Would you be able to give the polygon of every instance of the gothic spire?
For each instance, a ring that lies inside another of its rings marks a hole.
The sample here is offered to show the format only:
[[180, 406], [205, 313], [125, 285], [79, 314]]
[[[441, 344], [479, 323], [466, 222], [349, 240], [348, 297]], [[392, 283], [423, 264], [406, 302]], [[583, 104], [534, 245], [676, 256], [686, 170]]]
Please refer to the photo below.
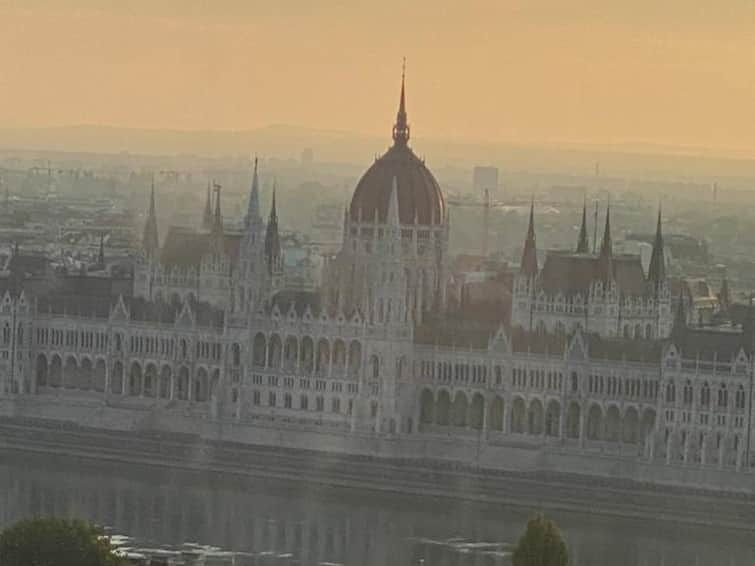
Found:
[[250, 190], [247, 214], [245, 220], [245, 224], [247, 228], [252, 225], [261, 221], [259, 201], [258, 161], [257, 157], [254, 158], [254, 168], [252, 182]]
[[599, 258], [601, 273], [601, 277], [606, 281], [613, 279], [612, 252], [612, 243], [610, 221], [610, 203], [609, 203], [606, 210], [606, 216], [604, 233], [599, 254]]
[[151, 185], [151, 193], [149, 210], [143, 233], [143, 246], [145, 253], [149, 256], [155, 255], [158, 250], [159, 245], [159, 241], [156, 216], [154, 178]]
[[213, 216], [211, 198], [211, 183], [208, 179], [207, 188], [206, 201], [203, 216], [202, 225], [203, 229], [208, 230], [212, 229], [213, 220]]
[[273, 189], [273, 193], [271, 209], [269, 219], [267, 225], [265, 239], [265, 256], [268, 272], [271, 275], [280, 268], [281, 247], [278, 228], [278, 220], [276, 206], [276, 188], [274, 183]]
[[397, 114], [396, 122], [393, 128], [393, 136], [394, 144], [397, 145], [403, 146], [407, 145], [410, 135], [410, 128], [408, 124], [407, 117], [405, 99], [405, 58], [402, 69], [402, 75], [399, 108]]
[[536, 250], [536, 246], [534, 224], [534, 198], [531, 203], [529, 218], [529, 224], [523, 252], [521, 262], [520, 270], [522, 274], [532, 277], [536, 275], [538, 271], [538, 266]]
[[659, 206], [656, 233], [651, 256], [648, 272], [648, 279], [655, 283], [661, 283], [665, 278], [665, 272], [664, 249], [662, 233], [662, 216], [661, 209]]
[[610, 221], [610, 203], [606, 210], [606, 215], [604, 231], [600, 252], [600, 257], [612, 257], [612, 243]]
[[212, 227], [213, 234], [222, 236], [223, 232], [223, 223], [221, 211], [221, 185], [213, 182], [213, 187], [216, 194], [214, 216]]
[[582, 219], [578, 242], [576, 252], [583, 254], [589, 253], [589, 244], [587, 232], [586, 209], [586, 201], [583, 206], [583, 210]]

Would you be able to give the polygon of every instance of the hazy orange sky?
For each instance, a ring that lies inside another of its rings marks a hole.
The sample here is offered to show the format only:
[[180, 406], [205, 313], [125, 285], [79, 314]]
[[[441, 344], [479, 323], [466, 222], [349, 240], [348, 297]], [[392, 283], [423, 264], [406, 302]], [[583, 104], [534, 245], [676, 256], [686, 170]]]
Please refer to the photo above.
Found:
[[415, 137], [454, 138], [501, 141], [652, 142], [755, 150], [755, 2], [748, 0], [517, 0], [478, 1], [408, 0], [210, 1], [0, 0], [0, 126], [42, 126], [86, 123], [155, 128], [241, 130], [272, 124], [287, 124], [389, 135], [397, 101], [402, 56], [407, 56], [408, 109]]

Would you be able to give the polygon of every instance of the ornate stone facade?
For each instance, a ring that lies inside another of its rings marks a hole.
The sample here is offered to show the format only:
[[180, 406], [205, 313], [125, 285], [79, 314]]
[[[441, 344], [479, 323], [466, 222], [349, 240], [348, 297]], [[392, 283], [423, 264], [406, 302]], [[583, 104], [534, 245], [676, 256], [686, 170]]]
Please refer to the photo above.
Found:
[[[256, 166], [243, 235], [224, 234], [217, 191], [213, 225], [178, 245], [179, 231], [158, 249], [153, 203], [145, 236], [145, 253], [137, 271], [132, 298], [104, 279], [86, 293], [35, 292], [36, 282], [10, 276], [0, 304], [0, 395], [21, 415], [26, 407], [80, 407], [83, 422], [88, 411], [133, 416], [131, 422], [147, 428], [164, 416], [180, 416], [185, 422], [229, 424], [240, 437], [264, 425], [284, 431], [325, 431], [345, 438], [426, 440], [427, 446], [443, 446], [444, 452], [422, 456], [467, 461], [470, 447], [493, 454], [507, 447], [532, 453], [583, 458], [585, 472], [607, 458], [626, 465], [678, 470], [739, 470], [751, 468], [753, 341], [751, 325], [735, 332], [687, 329], [684, 311], [672, 316], [666, 276], [657, 262], [646, 277], [637, 258], [612, 256], [608, 216], [601, 253], [549, 254], [541, 271], [537, 266], [533, 212], [520, 275], [515, 283], [513, 316], [492, 324], [444, 312], [449, 217], [434, 179], [409, 149], [403, 89], [391, 154], [356, 192], [346, 219], [342, 251], [328, 264], [324, 287], [318, 292], [279, 291], [282, 267], [275, 206], [265, 227], [259, 213]], [[493, 459], [487, 465], [505, 467], [512, 463]], [[193, 246], [193, 255], [183, 262], [185, 246]], [[662, 257], [660, 220], [656, 245]]]

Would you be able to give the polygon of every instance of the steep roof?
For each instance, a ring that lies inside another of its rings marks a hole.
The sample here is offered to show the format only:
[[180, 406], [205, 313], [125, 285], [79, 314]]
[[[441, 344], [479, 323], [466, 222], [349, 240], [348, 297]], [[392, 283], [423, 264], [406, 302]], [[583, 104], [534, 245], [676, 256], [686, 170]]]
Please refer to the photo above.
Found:
[[663, 350], [668, 340], [629, 339], [623, 338], [605, 338], [595, 334], [590, 334], [587, 338], [588, 355], [593, 361], [602, 359], [614, 361], [625, 361], [648, 363], [660, 363]]
[[479, 316], [475, 313], [464, 311], [437, 315], [428, 314], [421, 325], [415, 326], [414, 343], [424, 345], [436, 345], [450, 347], [483, 349], [487, 348], [490, 337], [496, 334], [502, 323], [499, 317], [489, 317]]
[[[593, 282], [602, 279], [602, 269], [605, 264], [598, 255], [590, 254], [579, 254], [571, 252], [552, 251], [548, 253], [538, 280], [539, 287], [549, 293], [563, 292], [566, 296], [578, 293], [585, 294]], [[643, 268], [639, 256], [631, 255], [618, 255], [612, 257], [610, 264], [614, 278], [621, 293], [628, 295], [641, 295], [648, 292]]]
[[[173, 267], [189, 267], [198, 268], [203, 258], [209, 251], [213, 240], [213, 234], [205, 232], [198, 232], [188, 228], [175, 226], [169, 228], [161, 253], [161, 262], [164, 266]], [[242, 234], [232, 233], [223, 235], [223, 244], [224, 250], [234, 264], [238, 258]]]
[[748, 355], [752, 348], [751, 339], [747, 334], [741, 331], [718, 329], [697, 329], [685, 328], [674, 337], [673, 342], [681, 350], [683, 359], [698, 359], [709, 362], [715, 360], [724, 363], [728, 363], [743, 349]]

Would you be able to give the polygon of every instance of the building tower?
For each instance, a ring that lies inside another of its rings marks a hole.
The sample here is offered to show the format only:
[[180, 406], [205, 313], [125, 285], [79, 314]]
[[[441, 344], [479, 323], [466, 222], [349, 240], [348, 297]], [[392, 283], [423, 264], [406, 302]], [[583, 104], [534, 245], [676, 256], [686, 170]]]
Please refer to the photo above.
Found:
[[[407, 114], [405, 73], [402, 74], [398, 109], [392, 131], [392, 146], [369, 167], [357, 184], [345, 217], [342, 247], [336, 256], [327, 260], [323, 274], [323, 303], [329, 307], [348, 314], [358, 310], [366, 318], [373, 321], [380, 319], [380, 299], [383, 299], [383, 321], [387, 307], [385, 294], [388, 287], [400, 296], [391, 297], [392, 321], [396, 321], [394, 305], [403, 304], [403, 321], [420, 324], [427, 313], [440, 314], [445, 310], [448, 262], [448, 214], [442, 192], [432, 173], [410, 147], [410, 127]], [[395, 283], [399, 273], [404, 286], [400, 291]], [[392, 271], [394, 281], [383, 281], [382, 276], [390, 277]], [[401, 266], [388, 269], [396, 261]]]

